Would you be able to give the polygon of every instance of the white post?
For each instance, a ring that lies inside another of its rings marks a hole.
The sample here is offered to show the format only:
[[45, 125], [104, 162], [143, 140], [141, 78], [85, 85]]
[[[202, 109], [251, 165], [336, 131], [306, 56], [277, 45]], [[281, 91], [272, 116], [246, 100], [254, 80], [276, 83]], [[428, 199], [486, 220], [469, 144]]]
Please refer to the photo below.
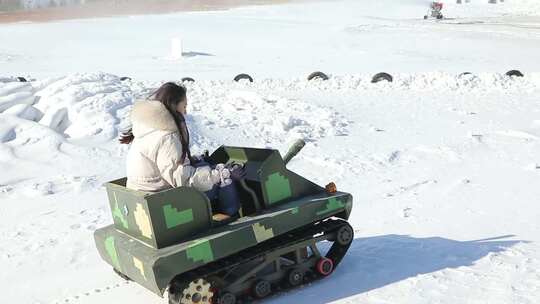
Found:
[[182, 59], [183, 51], [183, 47], [181, 38], [177, 37], [175, 37], [171, 39], [171, 58], [174, 60], [178, 60]]

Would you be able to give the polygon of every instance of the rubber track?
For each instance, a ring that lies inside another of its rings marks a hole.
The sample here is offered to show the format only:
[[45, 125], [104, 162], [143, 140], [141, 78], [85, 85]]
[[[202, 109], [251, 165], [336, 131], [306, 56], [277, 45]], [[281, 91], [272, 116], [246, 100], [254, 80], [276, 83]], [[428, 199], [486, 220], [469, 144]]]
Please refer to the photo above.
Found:
[[[336, 231], [341, 227], [345, 225], [350, 225], [347, 221], [340, 219], [329, 219], [322, 222], [318, 222], [289, 232], [250, 248], [244, 250], [231, 256], [205, 265], [187, 273], [180, 275], [177, 279], [182, 278], [182, 281], [176, 281], [175, 285], [179, 289], [186, 285], [190, 282], [199, 278], [204, 278], [219, 272], [227, 270], [242, 264], [261, 257], [270, 252], [275, 250], [293, 246], [296, 244], [313, 238], [314, 235], [331, 233]], [[333, 260], [335, 269], [345, 255], [352, 242], [346, 245], [340, 245], [335, 241], [325, 256]], [[318, 275], [306, 283], [322, 278], [322, 275]]]

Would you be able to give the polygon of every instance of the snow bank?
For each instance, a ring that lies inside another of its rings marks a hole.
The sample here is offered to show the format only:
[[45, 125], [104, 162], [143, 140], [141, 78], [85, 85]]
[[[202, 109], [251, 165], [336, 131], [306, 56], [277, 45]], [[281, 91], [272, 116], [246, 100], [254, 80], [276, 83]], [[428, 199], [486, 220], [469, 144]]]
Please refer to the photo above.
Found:
[[[334, 92], [357, 95], [359, 104], [370, 103], [381, 94], [389, 94], [401, 100], [398, 96], [418, 96], [435, 90], [442, 94], [462, 94], [472, 102], [486, 94], [535, 94], [540, 86], [540, 74], [527, 74], [522, 78], [512, 78], [502, 74], [484, 73], [476, 75], [455, 75], [439, 72], [419, 74], [396, 74], [392, 83], [383, 82], [372, 85], [370, 75], [333, 76], [327, 81], [268, 79], [252, 83], [225, 81], [204, 81], [188, 84], [188, 122], [192, 136], [192, 148], [195, 154], [205, 149], [213, 150], [221, 144], [287, 148], [289, 143], [298, 138], [317, 144], [320, 140], [337, 136], [347, 136], [354, 122], [347, 117], [348, 109], [331, 107], [332, 99], [326, 103], [314, 103], [320, 96]], [[94, 74], [78, 74], [28, 83], [14, 83], [0, 84], [0, 106], [1, 112], [0, 145], [8, 163], [16, 157], [27, 157], [30, 162], [35, 151], [49, 151], [42, 156], [45, 161], [61, 157], [67, 152], [84, 157], [91, 153], [83, 147], [100, 144], [121, 156], [127, 148], [116, 143], [119, 132], [130, 127], [129, 114], [134, 100], [147, 98], [161, 83], [152, 82], [120, 81], [116, 75], [98, 73]], [[368, 129], [374, 132], [385, 132], [378, 125], [367, 125]], [[398, 152], [399, 159], [404, 160], [409, 154]], [[311, 92], [296, 97], [297, 92]]]
[[[293, 99], [281, 97], [277, 93], [285, 91], [356, 91], [360, 92], [403, 91], [421, 92], [427, 90], [478, 92], [486, 91], [527, 92], [536, 90], [540, 85], [540, 74], [531, 73], [522, 78], [509, 77], [503, 74], [483, 73], [476, 75], [456, 75], [440, 72], [418, 74], [396, 74], [392, 83], [383, 82], [375, 84], [371, 83], [371, 75], [332, 76], [329, 81], [294, 79], [290, 80], [276, 79], [266, 79], [254, 84], [223, 81], [202, 81], [188, 85], [189, 107], [188, 119], [194, 135], [194, 145], [199, 146], [213, 141], [203, 135], [217, 130], [224, 133], [243, 134], [258, 140], [260, 145], [281, 144], [300, 138], [309, 141], [316, 141], [324, 137], [347, 135], [350, 121], [330, 107], [312, 104], [309, 99]], [[37, 122], [66, 138], [73, 140], [91, 139], [106, 142], [116, 139], [119, 131], [130, 128], [129, 114], [133, 100], [146, 98], [161, 84], [153, 82], [121, 82], [118, 76], [102, 73], [92, 74], [76, 74], [66, 77], [47, 79], [30, 83], [12, 83], [0, 84], [0, 112]]]
[[[26, 140], [23, 134], [38, 132], [44, 138], [63, 138], [73, 142], [83, 142], [89, 140], [93, 142], [114, 142], [120, 132], [130, 127], [129, 115], [131, 107], [135, 99], [144, 99], [160, 85], [155, 83], [122, 82], [117, 76], [99, 73], [97, 74], [76, 74], [66, 77], [47, 79], [30, 83], [9, 83], [0, 85], [0, 110], [7, 125], [2, 130], [2, 143]], [[218, 82], [211, 84], [203, 82], [189, 87], [190, 112], [187, 118], [193, 133], [194, 150], [218, 146], [219, 139], [205, 135], [217, 130], [232, 137], [247, 133], [246, 139], [258, 140], [260, 146], [278, 145], [300, 138], [310, 141], [315, 141], [324, 137], [347, 134], [347, 121], [332, 109], [313, 105], [306, 101], [283, 98], [275, 95], [257, 92], [252, 88], [240, 84], [225, 82]], [[17, 131], [15, 126], [6, 122], [9, 116], [15, 116], [20, 119], [10, 118], [10, 121], [28, 120]], [[44, 130], [56, 136], [50, 136], [40, 133]], [[271, 89], [271, 83], [265, 83], [263, 87]]]
[[0, 112], [3, 112], [36, 121], [67, 137], [76, 139], [99, 135], [100, 139], [106, 141], [116, 137], [118, 120], [115, 112], [132, 103], [132, 96], [129, 88], [123, 85], [117, 76], [105, 74], [91, 74], [77, 75], [55, 79], [49, 79], [31, 84], [14, 82], [4, 84], [0, 84]]
[[118, 121], [116, 115], [117, 111], [132, 104], [133, 100], [130, 89], [123, 84], [118, 77], [107, 74], [82, 74], [61, 78], [49, 84], [35, 94], [41, 98], [35, 107], [43, 113], [40, 123], [68, 136], [75, 139], [98, 135], [103, 140], [110, 140], [116, 137]]
[[31, 85], [27, 83], [21, 83], [11, 82], [13, 83], [0, 84], [0, 112], [2, 112], [12, 107], [12, 106], [21, 104], [26, 105], [33, 105], [35, 102], [34, 91]]

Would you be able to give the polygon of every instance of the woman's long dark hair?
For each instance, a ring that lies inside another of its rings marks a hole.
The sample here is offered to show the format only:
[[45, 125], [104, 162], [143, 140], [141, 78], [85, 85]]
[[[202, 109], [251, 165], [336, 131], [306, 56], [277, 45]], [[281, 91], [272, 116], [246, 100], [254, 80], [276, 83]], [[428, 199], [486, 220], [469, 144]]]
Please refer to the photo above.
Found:
[[[166, 108], [173, 118], [179, 132], [179, 135], [182, 146], [182, 163], [187, 156], [191, 160], [191, 155], [189, 147], [190, 136], [186, 124], [184, 116], [176, 110], [178, 103], [186, 100], [186, 93], [187, 91], [185, 87], [172, 82], [168, 82], [164, 84], [157, 90], [148, 97], [148, 99], [153, 99], [162, 103]], [[121, 144], [130, 144], [134, 139], [131, 128], [128, 132], [122, 134], [119, 140]]]

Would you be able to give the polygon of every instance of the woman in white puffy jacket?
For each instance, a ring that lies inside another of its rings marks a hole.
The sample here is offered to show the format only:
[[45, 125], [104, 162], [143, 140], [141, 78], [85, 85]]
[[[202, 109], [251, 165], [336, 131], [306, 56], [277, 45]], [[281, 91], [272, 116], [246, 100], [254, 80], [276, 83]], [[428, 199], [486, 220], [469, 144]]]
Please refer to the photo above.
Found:
[[[194, 187], [200, 191], [210, 193], [213, 188], [221, 184], [230, 184], [229, 172], [223, 171], [223, 165], [216, 169], [206, 166], [196, 167], [192, 166], [193, 159], [189, 149], [189, 134], [184, 117], [186, 113], [187, 102], [186, 89], [172, 82], [168, 82], [161, 86], [152, 96], [151, 100], [138, 101], [134, 104], [131, 115], [132, 130], [121, 137], [120, 142], [124, 144], [131, 144], [127, 159], [127, 187], [135, 190], [155, 192], [175, 187], [186, 186]], [[228, 208], [226, 213], [216, 215], [214, 219], [221, 220], [233, 215], [238, 211], [237, 202], [234, 202], [235, 206]]]

